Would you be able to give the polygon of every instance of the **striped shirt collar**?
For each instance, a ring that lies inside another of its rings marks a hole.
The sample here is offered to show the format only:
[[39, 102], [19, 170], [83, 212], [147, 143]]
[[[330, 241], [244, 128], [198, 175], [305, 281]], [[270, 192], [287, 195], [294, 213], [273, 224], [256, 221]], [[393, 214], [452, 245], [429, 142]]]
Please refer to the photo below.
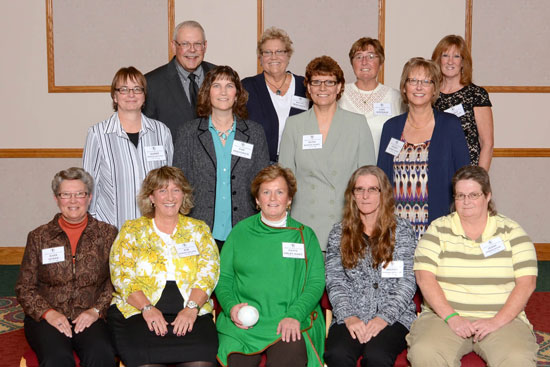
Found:
[[[116, 134], [120, 137], [127, 137], [126, 133], [123, 129], [116, 111], [109, 119], [108, 123], [105, 129], [105, 134]], [[149, 131], [154, 131], [155, 129], [153, 125], [147, 120], [143, 114], [141, 114], [141, 121], [142, 127], [140, 131], [140, 136], [141, 136]]]
[[[485, 228], [480, 238], [474, 240], [474, 242], [482, 243], [495, 236], [496, 231], [497, 227], [497, 222], [495, 216], [490, 216], [488, 212], [488, 216]], [[461, 223], [460, 218], [456, 211], [450, 214], [451, 218], [451, 230], [453, 234], [457, 236], [461, 236], [468, 239], [465, 233]]]

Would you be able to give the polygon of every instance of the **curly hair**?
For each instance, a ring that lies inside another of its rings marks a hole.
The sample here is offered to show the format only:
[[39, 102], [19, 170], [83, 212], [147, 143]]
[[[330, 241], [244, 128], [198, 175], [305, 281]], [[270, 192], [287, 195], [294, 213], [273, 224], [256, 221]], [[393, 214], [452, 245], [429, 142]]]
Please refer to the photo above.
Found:
[[433, 61], [425, 59], [421, 57], [412, 58], [404, 65], [401, 77], [400, 84], [400, 90], [402, 99], [405, 104], [409, 103], [406, 93], [405, 85], [410, 74], [412, 72], [417, 69], [422, 69], [427, 73], [429, 78], [433, 81], [434, 85], [434, 93], [431, 99], [432, 106], [434, 104], [439, 96], [441, 79], [441, 73], [439, 65]]
[[304, 84], [306, 87], [306, 97], [311, 100], [311, 96], [308, 91], [307, 87], [313, 77], [320, 75], [327, 76], [336, 76], [336, 83], [341, 84], [341, 88], [335, 100], [339, 100], [343, 94], [345, 83], [344, 73], [339, 65], [335, 60], [328, 56], [325, 55], [315, 58], [309, 62], [306, 68]]
[[171, 181], [172, 182], [183, 191], [183, 201], [178, 211], [183, 215], [188, 214], [194, 205], [193, 203], [192, 188], [185, 176], [180, 168], [168, 166], [164, 166], [159, 168], [151, 170], [143, 181], [141, 189], [137, 197], [138, 206], [142, 214], [147, 217], [153, 218], [155, 214], [155, 210], [149, 197], [156, 189], [167, 187]]
[[236, 99], [232, 110], [234, 115], [235, 115], [241, 119], [248, 119], [248, 112], [246, 107], [246, 103], [248, 99], [248, 93], [242, 86], [238, 73], [229, 66], [217, 66], [207, 73], [198, 94], [197, 103], [197, 115], [200, 117], [207, 117], [211, 115], [212, 111], [212, 107], [210, 99], [210, 90], [213, 83], [217, 80], [228, 80], [235, 84], [236, 90]]
[[288, 190], [288, 195], [289, 199], [292, 199], [297, 191], [297, 184], [295, 176], [289, 168], [282, 168], [279, 164], [275, 164], [266, 167], [259, 171], [255, 178], [253, 180], [251, 186], [251, 193], [254, 198], [258, 199], [258, 195], [260, 188], [261, 184], [265, 182], [269, 182], [281, 177], [286, 181]]
[[441, 66], [441, 58], [442, 54], [450, 50], [454, 45], [462, 57], [462, 67], [460, 81], [461, 85], [468, 85], [472, 83], [473, 66], [472, 61], [472, 57], [464, 39], [458, 35], [447, 35], [437, 44], [432, 54], [432, 59], [437, 65]]
[[265, 30], [261, 36], [257, 43], [257, 56], [260, 57], [264, 43], [270, 40], [278, 40], [282, 41], [285, 45], [285, 49], [289, 58], [291, 57], [294, 51], [292, 45], [293, 43], [288, 34], [282, 29], [275, 27], [270, 27]]
[[[359, 168], [353, 173], [348, 183], [345, 193], [345, 201], [342, 225], [341, 254], [343, 267], [349, 269], [356, 267], [360, 259], [365, 257], [367, 248], [371, 250], [373, 268], [377, 268], [381, 264], [389, 264], [392, 260], [393, 251], [395, 246], [395, 237], [396, 221], [394, 213], [395, 204], [392, 186], [384, 172], [379, 167], [368, 165]], [[360, 212], [356, 203], [353, 191], [359, 176], [372, 175], [376, 177], [379, 183], [380, 189], [380, 204], [375, 226], [374, 230], [367, 241], [364, 235], [364, 226], [360, 216]]]

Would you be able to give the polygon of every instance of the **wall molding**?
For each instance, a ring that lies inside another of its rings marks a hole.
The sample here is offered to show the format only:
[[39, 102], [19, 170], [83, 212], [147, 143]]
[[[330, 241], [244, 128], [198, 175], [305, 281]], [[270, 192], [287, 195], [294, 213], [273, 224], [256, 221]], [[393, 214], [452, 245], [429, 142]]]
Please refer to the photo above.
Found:
[[[0, 158], [82, 158], [83, 149], [77, 148], [40, 148], [38, 149], [0, 149]], [[494, 148], [493, 157], [531, 158], [550, 157], [550, 148]]]

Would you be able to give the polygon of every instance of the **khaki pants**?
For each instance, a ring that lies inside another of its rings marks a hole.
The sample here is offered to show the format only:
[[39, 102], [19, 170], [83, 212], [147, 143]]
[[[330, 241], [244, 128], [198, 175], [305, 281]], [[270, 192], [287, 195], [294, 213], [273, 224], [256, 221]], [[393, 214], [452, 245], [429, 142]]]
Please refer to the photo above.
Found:
[[[473, 351], [483, 358], [490, 367], [535, 367], [538, 347], [534, 333], [526, 323], [516, 318], [511, 322], [486, 336], [483, 340], [473, 343], [473, 337], [464, 339], [456, 335], [446, 323], [438, 316], [431, 312], [424, 312], [413, 324], [406, 338], [408, 346], [408, 359], [413, 367], [440, 367], [444, 366], [455, 367], [460, 367], [460, 361], [463, 356]], [[467, 318], [474, 322], [477, 318]]]

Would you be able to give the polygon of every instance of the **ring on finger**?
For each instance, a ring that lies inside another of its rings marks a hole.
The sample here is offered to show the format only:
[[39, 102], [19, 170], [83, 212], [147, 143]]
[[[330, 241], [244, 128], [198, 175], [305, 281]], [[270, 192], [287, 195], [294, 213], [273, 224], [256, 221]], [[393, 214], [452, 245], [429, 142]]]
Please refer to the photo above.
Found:
[[153, 321], [150, 323], [154, 324], [157, 322]]

